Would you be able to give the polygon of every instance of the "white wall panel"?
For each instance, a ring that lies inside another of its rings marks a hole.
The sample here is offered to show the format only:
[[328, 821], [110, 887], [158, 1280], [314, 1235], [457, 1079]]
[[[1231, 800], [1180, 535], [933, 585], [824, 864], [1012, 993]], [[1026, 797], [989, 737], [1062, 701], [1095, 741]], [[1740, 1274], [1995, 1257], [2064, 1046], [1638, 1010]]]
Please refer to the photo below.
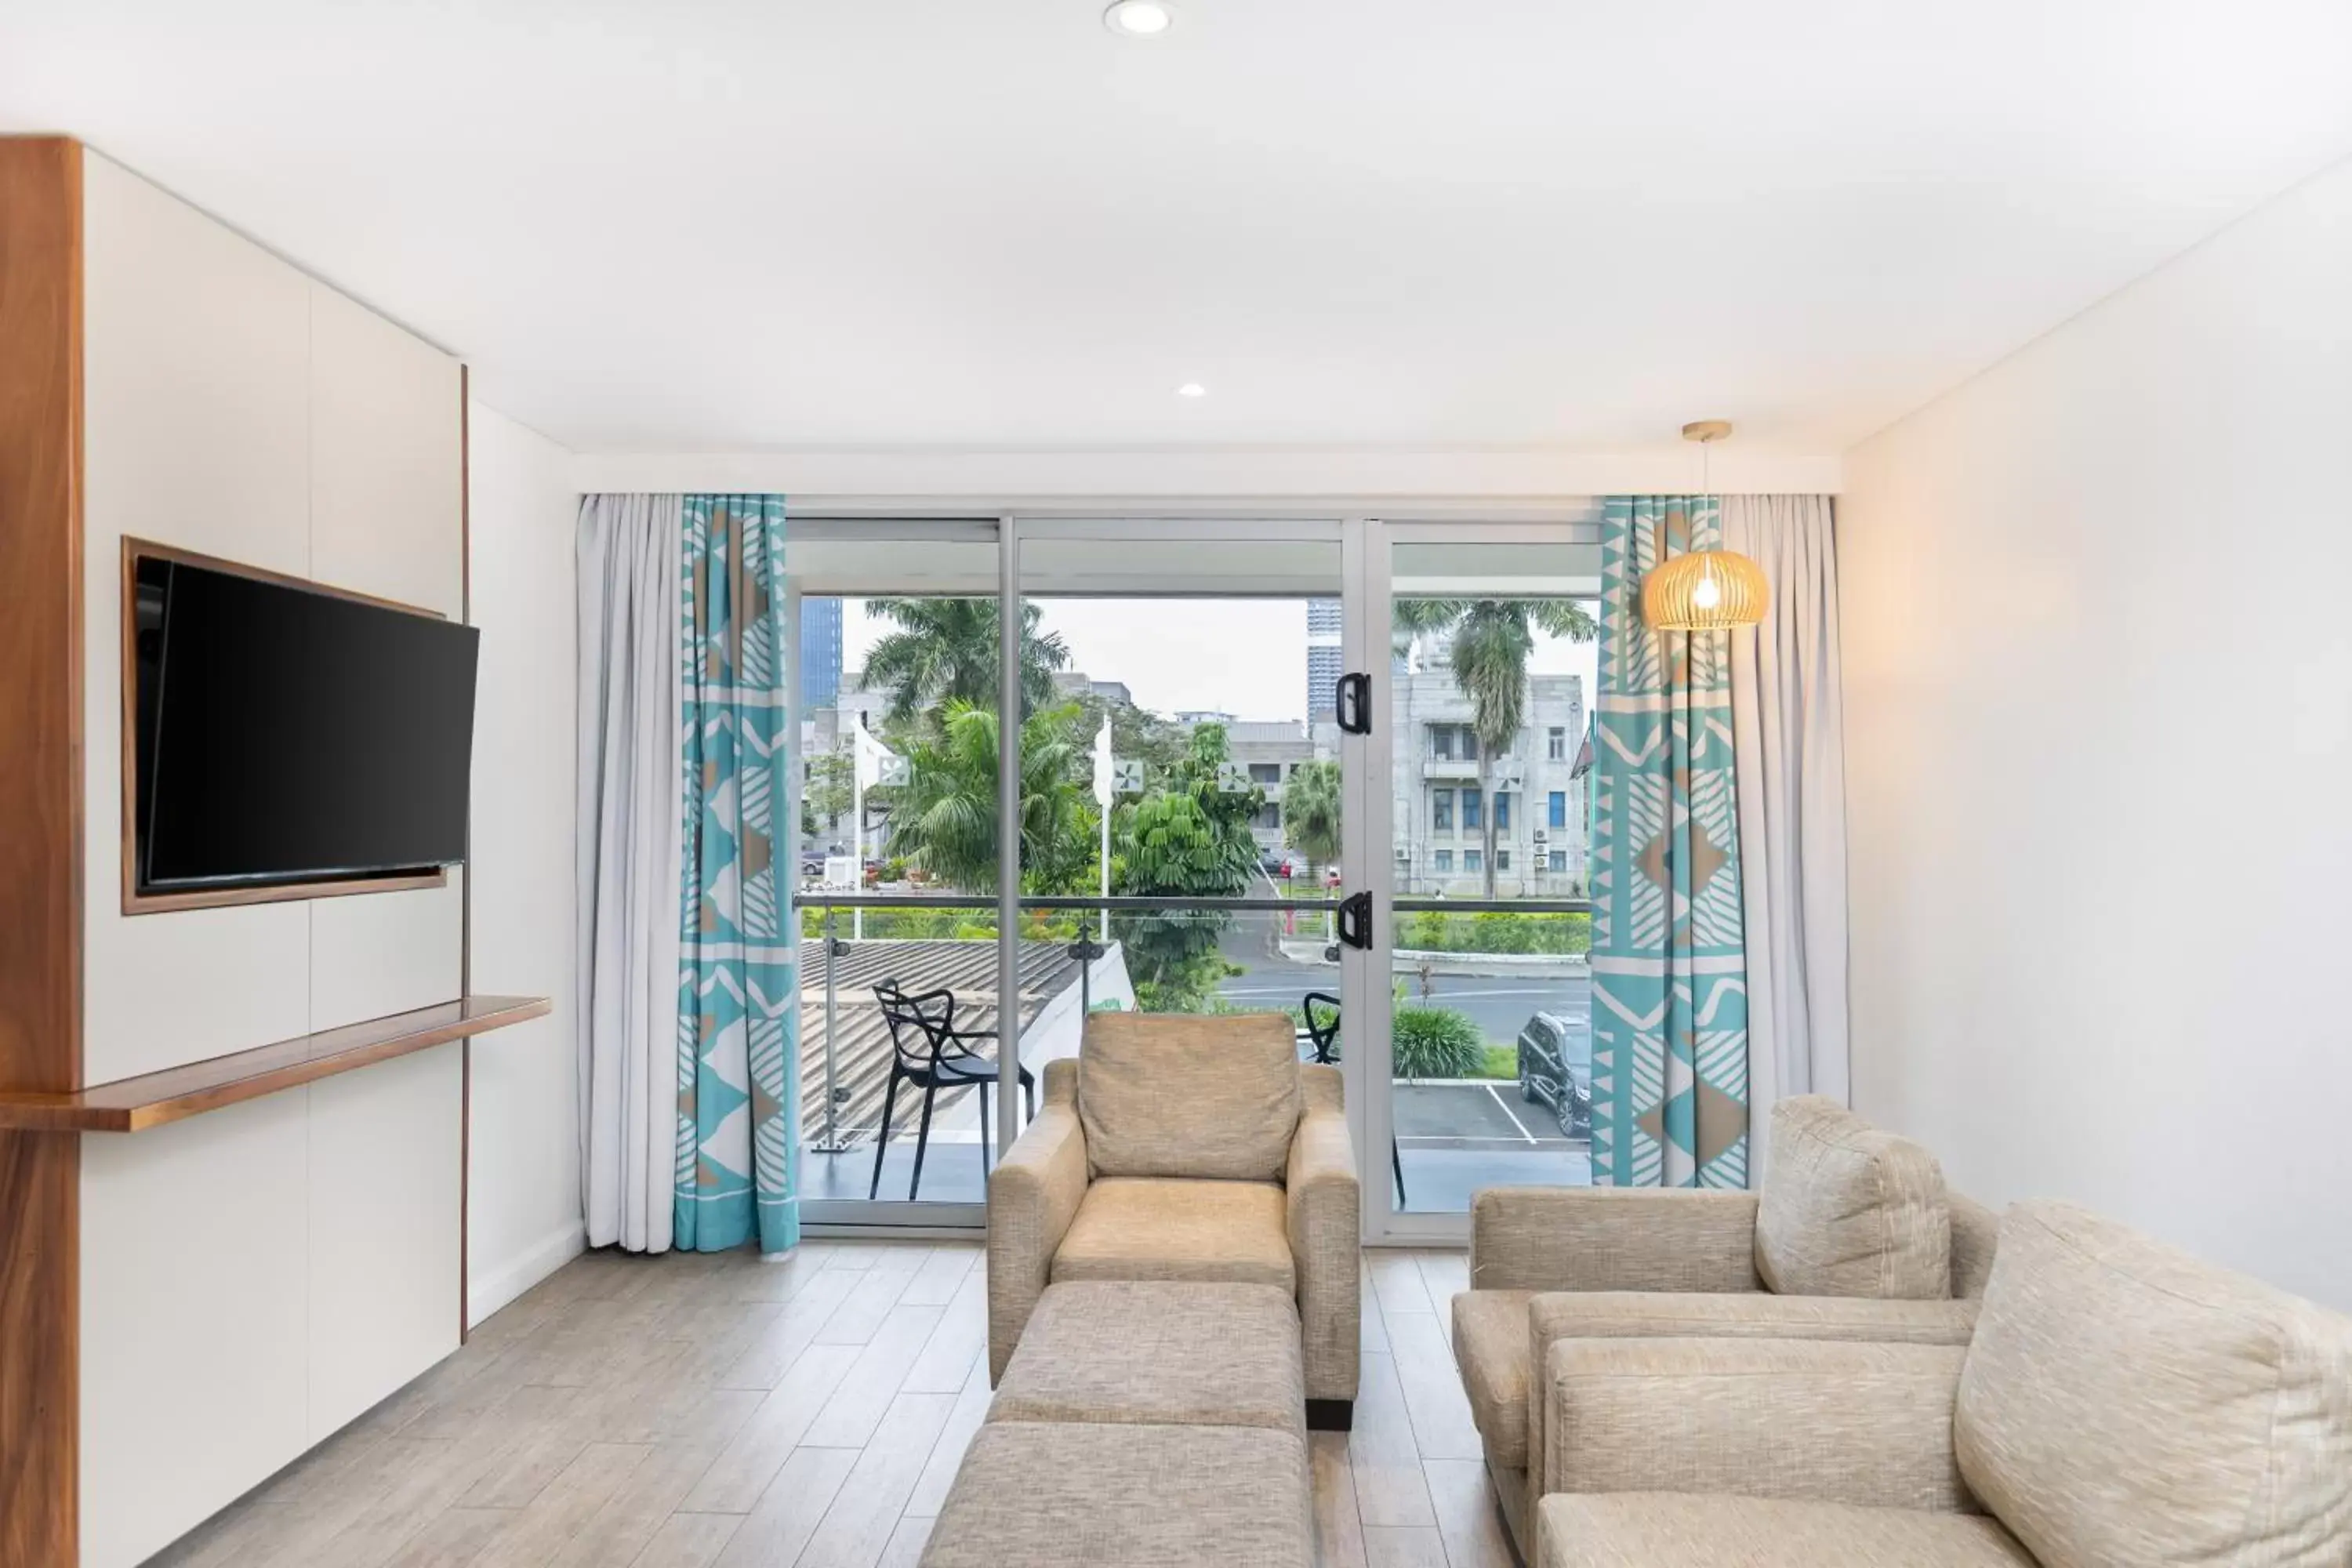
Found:
[[315, 900], [308, 903], [311, 924], [310, 1026], [316, 1031], [457, 999], [461, 992], [463, 870], [452, 868], [446, 887]]
[[310, 286], [310, 508], [313, 576], [322, 582], [458, 617], [462, 608], [461, 374], [455, 360], [323, 285]]
[[309, 1089], [298, 1089], [134, 1135], [86, 1135], [81, 1162], [81, 1516], [83, 1568], [129, 1568], [291, 1460], [310, 1442], [308, 1303], [311, 1294]]
[[461, 1207], [461, 1044], [455, 1043], [315, 1083], [310, 1090], [310, 1344], [309, 1440], [320, 1441], [457, 1347], [460, 1307], [458, 1228]]
[[481, 1037], [473, 1051], [473, 1148], [468, 1234], [470, 1308], [477, 1321], [530, 1287], [582, 1247], [574, 1015], [575, 528], [578, 504], [564, 449], [477, 403], [471, 411], [471, 527], [473, 617], [482, 635], [473, 785], [474, 987], [478, 992], [551, 995], [551, 1016]]
[[309, 280], [274, 257], [100, 156], [85, 158], [85, 769], [87, 783], [84, 1056], [89, 1081], [108, 1081], [301, 1034], [307, 1029], [308, 920], [299, 903], [127, 918], [121, 914], [120, 540], [128, 533], [299, 575], [309, 571]]
[[2352, 570], [2343, 472], [2352, 384], [2352, 163], [2337, 164], [1850, 453], [1839, 514], [1852, 879], [1853, 1079], [1857, 1109], [1932, 1147], [1955, 1184], [1996, 1205], [2032, 1194], [2072, 1198], [2338, 1308], [2352, 1308], [2352, 1146], [2343, 1136], [2352, 1069], [2337, 1002], [2352, 844], [2341, 806], [2352, 786], [2352, 646], [2339, 592]]
[[[121, 169], [94, 156], [86, 160], [86, 922], [84, 1026], [87, 1081], [107, 1081], [457, 997], [461, 988], [463, 875], [442, 889], [143, 915], [120, 914], [120, 539], [128, 533], [459, 616], [464, 575], [459, 372], [456, 362]], [[462, 1047], [453, 1045], [149, 1131], [83, 1139], [81, 1513], [86, 1568], [129, 1568], [194, 1526], [455, 1348], [460, 1317]]]

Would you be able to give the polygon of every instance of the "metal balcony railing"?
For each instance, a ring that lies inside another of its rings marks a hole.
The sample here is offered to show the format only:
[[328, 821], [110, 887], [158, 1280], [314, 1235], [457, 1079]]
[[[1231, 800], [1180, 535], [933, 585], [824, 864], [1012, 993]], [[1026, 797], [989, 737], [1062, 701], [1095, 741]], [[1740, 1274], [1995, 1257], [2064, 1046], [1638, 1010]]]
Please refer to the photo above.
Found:
[[[1097, 922], [1076, 919], [1045, 922], [1054, 931], [1022, 938], [1015, 997], [1000, 997], [993, 929], [1000, 907], [992, 897], [951, 893], [805, 891], [794, 893], [791, 905], [805, 918], [801, 945], [804, 1014], [815, 1004], [823, 1027], [803, 1034], [802, 1080], [822, 1082], [822, 1098], [804, 1110], [801, 1134], [814, 1152], [839, 1153], [877, 1132], [892, 1046], [870, 987], [892, 980], [911, 991], [947, 989], [958, 994], [958, 1025], [974, 1031], [999, 1029], [1010, 1049], [1075, 980], [1081, 1016], [1092, 1010], [1096, 963], [1107, 954]], [[1297, 916], [1295, 938], [1324, 941], [1324, 918], [1337, 910], [1340, 900], [1319, 891], [1303, 897], [1024, 896], [1018, 901], [1023, 917], [1108, 915]], [[1588, 899], [1483, 900], [1399, 897], [1388, 906], [1393, 916], [1589, 913]], [[987, 934], [892, 920], [890, 916], [970, 914]], [[855, 910], [867, 914], [865, 940], [845, 941], [842, 916]], [[806, 929], [805, 912], [818, 911], [813, 932]]]

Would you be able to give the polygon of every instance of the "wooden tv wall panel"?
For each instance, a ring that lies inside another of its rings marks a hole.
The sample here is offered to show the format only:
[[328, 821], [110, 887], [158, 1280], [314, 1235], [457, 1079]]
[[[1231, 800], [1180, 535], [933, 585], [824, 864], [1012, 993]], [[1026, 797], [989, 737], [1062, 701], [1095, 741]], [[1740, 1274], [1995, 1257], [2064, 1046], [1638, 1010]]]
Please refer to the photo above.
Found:
[[[32, 678], [0, 693], [0, 816], [15, 825], [0, 865], [0, 1096], [70, 1094], [442, 1005], [465, 995], [464, 876], [418, 890], [126, 915], [121, 895], [121, 542], [127, 534], [462, 617], [466, 613], [463, 370], [457, 361], [98, 154], [57, 138], [0, 138], [0, 574], [12, 610], [0, 617], [0, 662]], [[0, 1560], [20, 1568], [130, 1568], [184, 1533], [454, 1349], [461, 1335], [466, 1048], [452, 1036], [134, 1132], [37, 1131], [0, 1111], [0, 1229], [26, 1238], [0, 1260]]]

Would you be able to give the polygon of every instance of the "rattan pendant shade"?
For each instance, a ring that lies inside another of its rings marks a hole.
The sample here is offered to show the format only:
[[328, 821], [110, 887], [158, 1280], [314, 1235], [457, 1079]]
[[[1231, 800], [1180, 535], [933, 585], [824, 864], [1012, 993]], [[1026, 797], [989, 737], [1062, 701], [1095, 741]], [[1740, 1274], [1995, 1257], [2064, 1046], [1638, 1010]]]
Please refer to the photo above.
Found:
[[[1642, 618], [1654, 631], [1715, 632], [1759, 623], [1767, 612], [1769, 588], [1761, 568], [1754, 560], [1735, 552], [1718, 549], [1692, 552], [1660, 563], [1643, 578], [1641, 594]], [[1701, 451], [1701, 496], [1711, 492], [1708, 452], [1712, 444], [1728, 438], [1733, 428], [1728, 420], [1696, 421], [1682, 426], [1682, 437], [1699, 445]]]
[[1762, 620], [1769, 604], [1769, 589], [1763, 572], [1753, 560], [1734, 552], [1717, 550], [1690, 552], [1665, 562], [1648, 574], [1641, 587], [1643, 621], [1657, 631], [1705, 632], [1753, 625]]

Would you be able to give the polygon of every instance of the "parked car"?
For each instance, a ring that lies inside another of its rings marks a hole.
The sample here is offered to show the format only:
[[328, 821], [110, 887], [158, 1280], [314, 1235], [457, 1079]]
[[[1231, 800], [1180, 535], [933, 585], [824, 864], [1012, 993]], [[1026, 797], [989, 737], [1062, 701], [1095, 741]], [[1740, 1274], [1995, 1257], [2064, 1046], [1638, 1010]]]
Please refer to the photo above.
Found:
[[1288, 854], [1274, 850], [1264, 850], [1260, 857], [1260, 867], [1268, 877], [1287, 879], [1294, 876], [1294, 861]]
[[1547, 1104], [1554, 1113], [1564, 1135], [1572, 1139], [1591, 1138], [1590, 1030], [1577, 1027], [1557, 1015], [1538, 1011], [1519, 1032], [1517, 1047], [1519, 1089], [1525, 1101]]

